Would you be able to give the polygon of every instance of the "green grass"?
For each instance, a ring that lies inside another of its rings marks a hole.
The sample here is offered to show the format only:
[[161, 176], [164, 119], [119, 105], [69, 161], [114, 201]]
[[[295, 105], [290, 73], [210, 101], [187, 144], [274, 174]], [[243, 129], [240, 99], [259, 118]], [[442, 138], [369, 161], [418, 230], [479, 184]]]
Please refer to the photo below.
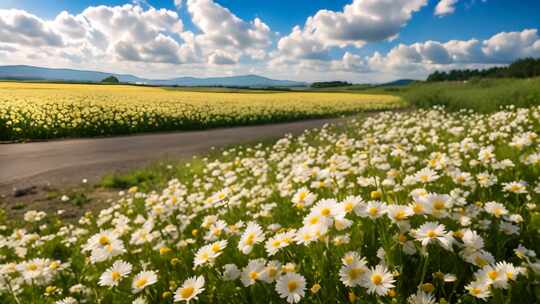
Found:
[[[499, 110], [501, 107], [513, 105], [517, 107], [528, 107], [536, 105], [540, 105], [540, 78], [534, 78], [530, 79], [479, 79], [466, 82], [446, 82], [413, 84], [395, 92], [411, 104], [417, 107], [424, 108], [443, 105], [450, 110], [471, 109], [478, 112], [487, 113]], [[387, 90], [386, 93], [392, 93]]]

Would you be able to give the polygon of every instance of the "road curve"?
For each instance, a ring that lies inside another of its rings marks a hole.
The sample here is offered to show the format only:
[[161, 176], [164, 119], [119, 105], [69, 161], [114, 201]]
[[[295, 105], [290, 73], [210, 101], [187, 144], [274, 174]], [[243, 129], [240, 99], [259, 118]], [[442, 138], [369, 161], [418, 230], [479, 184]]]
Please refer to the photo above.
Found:
[[327, 123], [343, 122], [344, 118], [332, 118], [330, 119], [316, 119], [285, 123], [184, 132], [148, 134], [105, 138], [83, 139], [74, 139], [44, 142], [5, 144], [0, 145], [0, 192], [5, 194], [15, 188], [21, 188], [36, 185], [62, 186], [79, 183], [85, 178], [92, 182], [96, 181], [104, 174], [115, 171], [123, 171], [139, 167], [161, 158], [184, 158], [209, 151], [210, 147], [218, 147], [280, 137], [288, 133], [299, 134], [307, 129], [320, 127]]

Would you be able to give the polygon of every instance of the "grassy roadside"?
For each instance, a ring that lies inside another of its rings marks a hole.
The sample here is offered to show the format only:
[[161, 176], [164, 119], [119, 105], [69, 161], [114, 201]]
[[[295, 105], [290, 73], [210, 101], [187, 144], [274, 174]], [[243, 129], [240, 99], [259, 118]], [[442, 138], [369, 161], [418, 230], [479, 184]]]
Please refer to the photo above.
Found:
[[464, 109], [469, 109], [481, 113], [488, 113], [496, 111], [505, 106], [512, 106], [524, 108], [540, 105], [540, 78], [521, 79], [474, 79], [469, 81], [441, 82], [433, 82], [429, 83], [425, 82], [414, 83], [406, 86], [394, 86], [360, 89], [354, 90], [359, 93], [376, 94], [394, 95], [402, 98], [411, 105], [420, 108], [430, 108], [434, 106], [443, 106], [447, 109], [453, 111], [458, 111]]

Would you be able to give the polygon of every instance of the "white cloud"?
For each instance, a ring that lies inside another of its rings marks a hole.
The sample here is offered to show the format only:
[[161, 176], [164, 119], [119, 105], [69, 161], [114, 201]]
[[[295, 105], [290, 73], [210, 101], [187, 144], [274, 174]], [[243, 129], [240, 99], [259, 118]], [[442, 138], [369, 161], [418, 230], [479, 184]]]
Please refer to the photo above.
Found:
[[435, 9], [434, 14], [441, 17], [447, 15], [453, 14], [455, 11], [455, 5], [457, 4], [458, 0], [440, 0], [436, 6]]
[[[21, 10], [0, 10], [0, 64], [27, 64], [102, 70], [121, 73], [132, 73], [147, 77], [169, 77], [181, 75], [212, 76], [231, 74], [257, 73], [272, 77], [313, 81], [337, 79], [353, 81], [381, 81], [401, 77], [422, 78], [434, 69], [477, 67], [505, 64], [522, 57], [540, 57], [540, 38], [537, 29], [529, 29], [518, 32], [501, 32], [487, 39], [452, 40], [447, 42], [431, 41], [397, 45], [387, 52], [359, 55], [355, 49], [367, 43], [395, 38], [414, 13], [425, 4], [426, 0], [354, 0], [340, 12], [322, 10], [307, 19], [303, 27], [297, 26], [287, 35], [278, 40], [276, 34], [261, 19], [243, 20], [228, 9], [210, 0], [188, 0], [182, 3], [188, 11], [196, 30], [187, 32], [177, 11], [136, 5], [90, 7], [75, 15], [63, 11], [54, 18], [46, 20]], [[337, 48], [350, 46], [342, 50]]]
[[316, 71], [318, 76], [323, 78], [327, 75], [338, 75], [342, 72], [354, 73], [346, 75], [354, 79], [369, 77], [373, 79], [386, 80], [404, 77], [422, 78], [436, 69], [475, 68], [481, 68], [510, 63], [517, 59], [525, 57], [533, 57], [540, 58], [540, 37], [537, 29], [527, 29], [520, 32], [502, 32], [482, 41], [476, 39], [464, 40], [453, 40], [445, 42], [431, 41], [420, 42], [408, 45], [402, 44], [397, 45], [385, 54], [376, 52], [369, 56], [363, 57], [346, 51], [341, 59], [327, 60], [314, 59], [308, 60], [297, 60], [278, 57], [271, 62], [270, 66], [279, 69], [287, 68], [300, 71], [304, 74], [312, 74]]
[[35, 47], [44, 46], [61, 47], [64, 43], [62, 36], [57, 33], [48, 23], [41, 19], [22, 10], [10, 9], [12, 10], [0, 10], [0, 41], [4, 43], [9, 43], [27, 46], [31, 46]]
[[466, 40], [452, 40], [444, 43], [433, 41], [429, 41], [407, 45], [401, 44], [395, 47], [385, 55], [377, 53], [369, 58], [369, 65], [371, 69], [390, 71], [422, 71], [426, 72], [434, 69], [457, 68], [461, 66], [475, 65], [479, 67], [500, 64], [507, 64], [517, 59], [525, 57], [540, 57], [540, 38], [536, 29], [527, 29], [520, 32], [505, 32], [499, 33], [482, 42], [476, 39]]
[[178, 9], [182, 7], [182, 2], [184, 1], [180, 0], [174, 0], [174, 4]]
[[507, 63], [517, 58], [526, 57], [540, 57], [540, 40], [537, 29], [529, 29], [521, 32], [502, 32], [495, 35], [483, 42], [482, 51], [491, 62], [498, 63]]
[[209, 64], [218, 65], [229, 65], [238, 63], [239, 59], [238, 56], [236, 56], [218, 50], [213, 53], [209, 56], [208, 61]]
[[364, 43], [395, 39], [399, 33], [400, 29], [411, 19], [413, 13], [417, 11], [426, 4], [427, 0], [355, 0], [350, 4], [345, 6], [342, 12], [326, 10], [320, 10], [314, 16], [308, 17], [303, 28], [295, 27], [289, 35], [281, 39], [278, 44], [279, 51], [286, 56], [293, 56], [299, 59], [320, 59], [326, 57], [325, 53], [332, 47], [344, 47], [350, 45], [362, 47]]
[[[192, 22], [202, 33], [195, 36], [195, 42], [199, 45], [201, 50], [209, 56], [217, 50], [229, 53], [241, 53], [256, 59], [261, 57], [260, 51], [265, 50], [271, 45], [273, 34], [268, 26], [261, 20], [257, 18], [249, 22], [247, 22], [239, 18], [230, 11], [211, 0], [187, 0], [187, 8], [192, 18]], [[253, 56], [250, 54], [258, 54]]]

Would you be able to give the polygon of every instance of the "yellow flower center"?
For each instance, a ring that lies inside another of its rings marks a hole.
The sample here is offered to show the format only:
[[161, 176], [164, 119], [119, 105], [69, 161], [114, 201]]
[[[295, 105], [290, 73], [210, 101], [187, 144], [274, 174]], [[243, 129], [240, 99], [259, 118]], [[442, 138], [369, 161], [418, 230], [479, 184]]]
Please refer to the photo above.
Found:
[[269, 277], [272, 278], [274, 278], [277, 274], [278, 272], [276, 268], [270, 267], [272, 268], [268, 268], [267, 272]]
[[214, 243], [216, 244], [213, 244], [211, 248], [213, 252], [217, 253], [217, 252], [221, 251], [221, 248], [219, 244], [218, 243]]
[[180, 290], [180, 294], [182, 298], [186, 299], [192, 296], [194, 292], [194, 288], [190, 286], [188, 287], [183, 288]]
[[344, 209], [347, 213], [352, 211], [353, 207], [353, 204], [350, 202], [346, 202], [344, 206]]
[[119, 272], [115, 271], [114, 271], [112, 272], [111, 273], [111, 277], [113, 281], [117, 281], [121, 278], [121, 274]]
[[383, 279], [381, 275], [379, 274], [375, 274], [371, 276], [371, 280], [374, 285], [379, 285], [381, 284]]
[[471, 294], [475, 296], [475, 295], [479, 295], [481, 293], [481, 289], [477, 288], [471, 288], [470, 291]]
[[356, 280], [364, 271], [360, 268], [352, 268], [349, 272], [349, 276], [352, 280]]
[[437, 233], [433, 230], [428, 230], [427, 233], [426, 233], [429, 238], [433, 238], [437, 236]]
[[402, 220], [406, 218], [406, 215], [404, 211], [402, 210], [400, 210], [396, 213], [395, 218], [397, 220]]
[[108, 237], [104, 235], [99, 238], [99, 243], [100, 245], [105, 246], [110, 244], [110, 241]]
[[36, 268], [38, 268], [36, 264], [32, 263], [33, 264], [28, 264], [26, 268], [29, 271], [34, 271], [38, 269]]
[[298, 283], [295, 281], [289, 281], [287, 284], [288, 291], [291, 292], [295, 291], [298, 287]]
[[486, 259], [485, 261], [482, 257], [478, 256], [475, 259], [476, 264], [478, 264], [478, 266], [482, 267], [486, 265], [487, 264]]
[[253, 280], [255, 280], [259, 277], [259, 273], [255, 271], [253, 271], [249, 273], [249, 277]]
[[254, 243], [255, 235], [256, 234], [253, 233], [249, 234], [246, 238], [245, 244], [246, 243], [248, 245], [252, 245]]
[[326, 207], [321, 210], [321, 214], [326, 217], [330, 215], [331, 211], [329, 208]]
[[147, 278], [142, 278], [138, 279], [135, 283], [135, 287], [138, 288], [142, 288], [146, 285], [148, 281]]
[[433, 207], [438, 210], [444, 209], [445, 205], [444, 201], [440, 200], [437, 200], [433, 202]]
[[378, 213], [378, 208], [374, 207], [370, 207], [368, 210], [368, 213], [373, 216], [376, 216]]
[[488, 276], [491, 280], [495, 280], [496, 279], [498, 275], [497, 271], [496, 271], [492, 270], [494, 271], [490, 271], [488, 272]]

